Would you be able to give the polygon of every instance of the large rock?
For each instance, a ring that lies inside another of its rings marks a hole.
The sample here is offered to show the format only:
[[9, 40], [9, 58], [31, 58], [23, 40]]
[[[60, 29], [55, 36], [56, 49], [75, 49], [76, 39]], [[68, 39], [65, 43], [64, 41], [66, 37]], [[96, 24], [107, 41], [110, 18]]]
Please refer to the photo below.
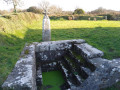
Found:
[[25, 46], [24, 50], [21, 55], [19, 60], [17, 62], [13, 70], [10, 75], [9, 75], [7, 79], [3, 84], [2, 86], [4, 90], [11, 90], [9, 89], [18, 90], [36, 90], [36, 67], [35, 52], [35, 45], [31, 45], [27, 46], [26, 44], [26, 48]]

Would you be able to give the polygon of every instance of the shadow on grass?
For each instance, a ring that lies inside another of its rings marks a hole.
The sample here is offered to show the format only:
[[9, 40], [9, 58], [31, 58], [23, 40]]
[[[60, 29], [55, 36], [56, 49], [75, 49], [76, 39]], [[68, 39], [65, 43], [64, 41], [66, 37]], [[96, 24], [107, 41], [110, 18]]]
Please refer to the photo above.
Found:
[[[86, 42], [103, 51], [105, 55], [104, 54], [104, 58], [112, 59], [115, 58], [120, 58], [120, 27], [98, 27], [94, 28], [78, 28], [60, 29], [52, 29], [51, 31], [51, 35], [52, 41], [57, 40], [77, 39], [82, 39], [86, 40]], [[22, 51], [23, 47], [24, 47], [25, 43], [37, 42], [41, 42], [42, 40], [42, 30], [40, 29], [34, 29], [28, 28], [28, 29], [23, 39], [16, 37], [18, 36], [12, 35], [4, 35], [0, 34], [0, 87], [8, 75], [12, 70], [16, 62], [17, 61], [21, 51]]]
[[116, 58], [120, 58], [120, 27], [111, 28], [109, 27], [98, 27], [94, 28], [72, 28], [65, 30], [67, 29], [56, 29], [52, 30], [52, 40], [57, 40], [72, 39], [82, 39], [86, 40], [86, 42], [95, 47], [103, 51], [104, 53], [104, 58], [111, 59]]
[[24, 47], [25, 43], [37, 42], [41, 42], [42, 40], [42, 33], [41, 31], [43, 30], [35, 29], [31, 29], [29, 27], [26, 33], [24, 38], [23, 39], [16, 37], [18, 36], [7, 34], [8, 35], [4, 34], [5, 35], [1, 34], [0, 35], [0, 90], [2, 90], [1, 86], [3, 83], [14, 67], [14, 66], [18, 59], [21, 52]]

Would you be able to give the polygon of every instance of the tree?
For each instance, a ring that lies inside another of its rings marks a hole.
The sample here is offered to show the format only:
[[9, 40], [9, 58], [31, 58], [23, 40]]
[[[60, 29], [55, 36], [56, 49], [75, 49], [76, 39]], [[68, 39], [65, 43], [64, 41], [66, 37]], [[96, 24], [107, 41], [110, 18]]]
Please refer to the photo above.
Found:
[[83, 9], [80, 9], [78, 8], [74, 10], [73, 14], [84, 14], [85, 13]]
[[44, 11], [42, 12], [48, 11], [50, 3], [46, 1], [42, 1], [40, 4], [40, 8]]
[[8, 14], [9, 12], [6, 10], [0, 10], [0, 15]]
[[34, 6], [32, 6], [28, 8], [27, 11], [27, 12], [40, 13], [42, 12], [42, 10]]
[[21, 0], [2, 0], [4, 1], [8, 4], [13, 4], [14, 8], [14, 12], [16, 13], [17, 12], [16, 8], [19, 4], [20, 6]]
[[102, 15], [104, 14], [108, 15], [106, 14], [120, 14], [120, 12], [118, 11], [105, 9], [101, 7], [99, 7], [99, 8], [90, 12], [90, 14]]
[[91, 14], [103, 14], [107, 13], [107, 10], [101, 7], [98, 8], [98, 9], [91, 11]]
[[62, 8], [58, 7], [54, 5], [50, 6], [48, 10], [50, 14], [62, 14]]

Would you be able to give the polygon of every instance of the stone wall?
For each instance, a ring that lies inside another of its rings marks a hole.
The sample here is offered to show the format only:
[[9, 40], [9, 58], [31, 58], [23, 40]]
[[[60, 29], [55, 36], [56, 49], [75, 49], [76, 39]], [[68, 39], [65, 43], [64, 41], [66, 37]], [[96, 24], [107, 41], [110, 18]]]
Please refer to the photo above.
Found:
[[56, 41], [42, 42], [36, 45], [36, 50], [37, 58], [40, 58], [38, 59], [44, 61], [51, 60], [55, 60], [59, 58], [57, 57], [61, 58], [65, 53], [65, 50], [71, 49], [72, 48], [72, 44], [80, 44], [85, 42], [85, 41], [81, 39], [75, 40], [77, 39], [73, 40], [70, 40]]

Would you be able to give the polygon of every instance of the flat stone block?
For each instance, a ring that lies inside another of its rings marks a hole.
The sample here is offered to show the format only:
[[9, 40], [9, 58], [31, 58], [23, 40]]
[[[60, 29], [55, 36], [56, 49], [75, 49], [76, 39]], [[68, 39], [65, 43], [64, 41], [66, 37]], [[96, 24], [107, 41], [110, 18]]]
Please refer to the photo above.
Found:
[[103, 56], [103, 52], [97, 49], [86, 43], [82, 43], [84, 44], [75, 44], [75, 46], [78, 52], [79, 51], [83, 56], [83, 57], [88, 59], [93, 58], [102, 57]]
[[81, 39], [75, 39], [71, 40], [65, 40], [57, 41], [53, 41], [43, 42], [36, 45], [36, 48], [39, 50], [35, 50], [38, 52], [47, 51], [55, 50], [59, 50], [70, 49], [72, 46], [72, 44], [78, 44], [85, 43], [85, 40]]

